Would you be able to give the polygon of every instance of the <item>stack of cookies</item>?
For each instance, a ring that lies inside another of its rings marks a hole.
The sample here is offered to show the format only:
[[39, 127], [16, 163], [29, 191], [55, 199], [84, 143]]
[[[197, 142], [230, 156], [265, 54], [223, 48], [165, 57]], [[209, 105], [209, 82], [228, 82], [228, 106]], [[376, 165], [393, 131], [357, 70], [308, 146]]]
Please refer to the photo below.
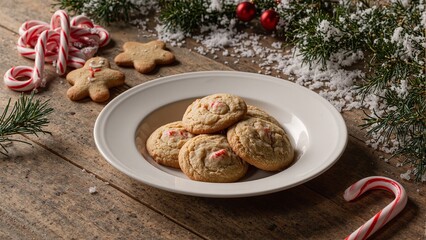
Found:
[[208, 182], [236, 182], [245, 175], [250, 165], [265, 171], [279, 171], [285, 169], [293, 162], [294, 150], [286, 133], [277, 120], [264, 111], [254, 106], [247, 105], [243, 99], [237, 96], [229, 94], [213, 94], [194, 101], [186, 110], [181, 121], [173, 122], [162, 126], [154, 131], [147, 140], [146, 147], [149, 154], [156, 162], [162, 165], [181, 169], [185, 175], [194, 180]]

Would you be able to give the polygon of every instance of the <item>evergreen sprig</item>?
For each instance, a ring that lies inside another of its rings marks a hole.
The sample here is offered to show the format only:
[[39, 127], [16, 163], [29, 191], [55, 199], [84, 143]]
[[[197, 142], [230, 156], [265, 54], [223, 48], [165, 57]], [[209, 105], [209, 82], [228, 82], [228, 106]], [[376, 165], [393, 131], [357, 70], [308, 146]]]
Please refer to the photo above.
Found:
[[210, 9], [210, 1], [200, 0], [178, 0], [172, 1], [164, 0], [160, 0], [161, 11], [159, 16], [161, 21], [165, 23], [165, 27], [174, 30], [178, 29], [188, 33], [191, 33], [199, 31], [201, 27], [206, 26], [214, 25], [223, 27], [228, 22], [223, 19], [231, 19], [235, 18], [235, 4], [224, 4], [221, 9]]
[[9, 99], [0, 117], [0, 153], [7, 156], [7, 145], [12, 142], [21, 142], [29, 144], [28, 142], [11, 137], [17, 134], [34, 134], [37, 136], [38, 133], [51, 134], [43, 129], [49, 122], [46, 116], [54, 110], [48, 106], [48, 101], [41, 102], [40, 100], [34, 100], [34, 94], [27, 96], [22, 94], [11, 108], [11, 99]]
[[[195, 29], [199, 29], [202, 25], [206, 25], [206, 22], [204, 22], [204, 16], [209, 14], [206, 10], [208, 6], [207, 6], [203, 0], [196, 0], [176, 1], [160, 0], [160, 5], [162, 8], [162, 12], [160, 16], [161, 20], [166, 23], [166, 27], [174, 29], [180, 29], [186, 32], [190, 32]], [[214, 18], [210, 19], [212, 25], [217, 23], [213, 22]], [[211, 14], [213, 16], [215, 14]]]
[[127, 22], [131, 20], [133, 14], [138, 12], [138, 8], [132, 1], [126, 0], [56, 0], [57, 2], [53, 5], [77, 14], [84, 14], [92, 18], [96, 22], [109, 24], [113, 22], [117, 22], [122, 21]]

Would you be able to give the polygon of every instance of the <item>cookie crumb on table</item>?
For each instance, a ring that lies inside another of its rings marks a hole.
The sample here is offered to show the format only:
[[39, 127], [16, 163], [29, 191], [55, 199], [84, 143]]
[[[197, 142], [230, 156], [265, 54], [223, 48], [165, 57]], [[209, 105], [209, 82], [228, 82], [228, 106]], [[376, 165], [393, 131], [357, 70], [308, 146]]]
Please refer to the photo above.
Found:
[[92, 194], [96, 194], [97, 193], [97, 189], [96, 186], [92, 186], [94, 187], [89, 187], [89, 193]]

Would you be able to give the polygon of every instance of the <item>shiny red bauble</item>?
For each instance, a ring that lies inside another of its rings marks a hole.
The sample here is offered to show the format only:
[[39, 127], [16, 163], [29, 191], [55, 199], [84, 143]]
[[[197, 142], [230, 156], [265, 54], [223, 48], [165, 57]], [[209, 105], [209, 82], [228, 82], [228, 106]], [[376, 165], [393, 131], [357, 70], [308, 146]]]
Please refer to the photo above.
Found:
[[280, 18], [279, 14], [274, 10], [272, 9], [270, 9], [263, 12], [260, 18], [260, 22], [264, 29], [268, 30], [269, 31], [275, 30]]
[[254, 4], [250, 2], [242, 2], [237, 5], [236, 12], [237, 17], [242, 21], [248, 22], [254, 18], [256, 14], [256, 9]]

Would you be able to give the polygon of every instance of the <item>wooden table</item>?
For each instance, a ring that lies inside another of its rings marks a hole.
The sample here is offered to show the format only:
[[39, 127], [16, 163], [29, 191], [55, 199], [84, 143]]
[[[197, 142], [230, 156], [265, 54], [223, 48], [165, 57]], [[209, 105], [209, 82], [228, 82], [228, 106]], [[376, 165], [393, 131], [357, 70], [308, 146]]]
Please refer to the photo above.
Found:
[[[53, 77], [48, 84], [36, 97], [42, 100], [50, 99], [50, 106], [56, 110], [50, 116], [50, 123], [47, 128], [53, 135], [27, 136], [16, 136], [29, 142], [33, 145], [15, 143], [9, 147], [9, 157], [0, 157], [0, 239], [234, 239], [341, 239], [345, 237], [394, 199], [391, 193], [377, 190], [369, 192], [355, 202], [347, 203], [342, 197], [344, 189], [361, 178], [376, 175], [386, 176], [400, 181], [408, 192], [409, 200], [404, 211], [376, 234], [374, 239], [426, 239], [426, 211], [425, 184], [401, 180], [399, 175], [409, 168], [395, 166], [402, 159], [393, 159], [388, 163], [379, 158], [383, 153], [375, 151], [365, 145], [365, 132], [359, 128], [363, 115], [362, 111], [352, 111], [343, 113], [349, 132], [348, 145], [341, 158], [331, 169], [315, 179], [294, 188], [264, 196], [230, 199], [203, 198], [176, 194], [157, 189], [136, 181], [115, 169], [105, 161], [96, 148], [93, 137], [93, 129], [96, 118], [105, 105], [90, 101], [72, 102], [65, 95], [69, 85], [65, 80], [52, 74], [53, 70], [50, 65], [48, 69]], [[1, 0], [0, 5], [0, 73], [4, 73], [12, 66], [23, 65], [32, 66], [34, 62], [20, 56], [15, 48], [18, 37], [18, 28], [25, 20], [36, 19], [48, 22], [52, 14], [51, 1]], [[131, 69], [119, 69], [126, 73], [126, 86], [113, 91], [114, 97], [132, 87], [159, 77], [188, 72], [207, 70], [236, 70], [250, 72], [259, 72], [259, 66], [246, 59], [233, 64], [232, 59], [221, 56], [213, 61], [213, 56], [203, 56], [189, 50], [196, 46], [196, 42], [190, 40], [181, 48], [168, 46], [176, 55], [178, 63], [171, 66], [159, 68], [153, 74], [143, 75]], [[128, 26], [109, 26], [113, 42], [98, 53], [112, 60], [121, 50], [122, 44], [127, 41], [147, 41], [155, 38], [151, 33]], [[0, 109], [4, 108], [8, 98], [18, 99], [19, 94], [8, 89], [2, 84], [0, 91]], [[96, 194], [89, 193], [89, 188], [94, 186], [98, 189]], [[261, 41], [267, 42], [277, 41], [269, 37]]]

